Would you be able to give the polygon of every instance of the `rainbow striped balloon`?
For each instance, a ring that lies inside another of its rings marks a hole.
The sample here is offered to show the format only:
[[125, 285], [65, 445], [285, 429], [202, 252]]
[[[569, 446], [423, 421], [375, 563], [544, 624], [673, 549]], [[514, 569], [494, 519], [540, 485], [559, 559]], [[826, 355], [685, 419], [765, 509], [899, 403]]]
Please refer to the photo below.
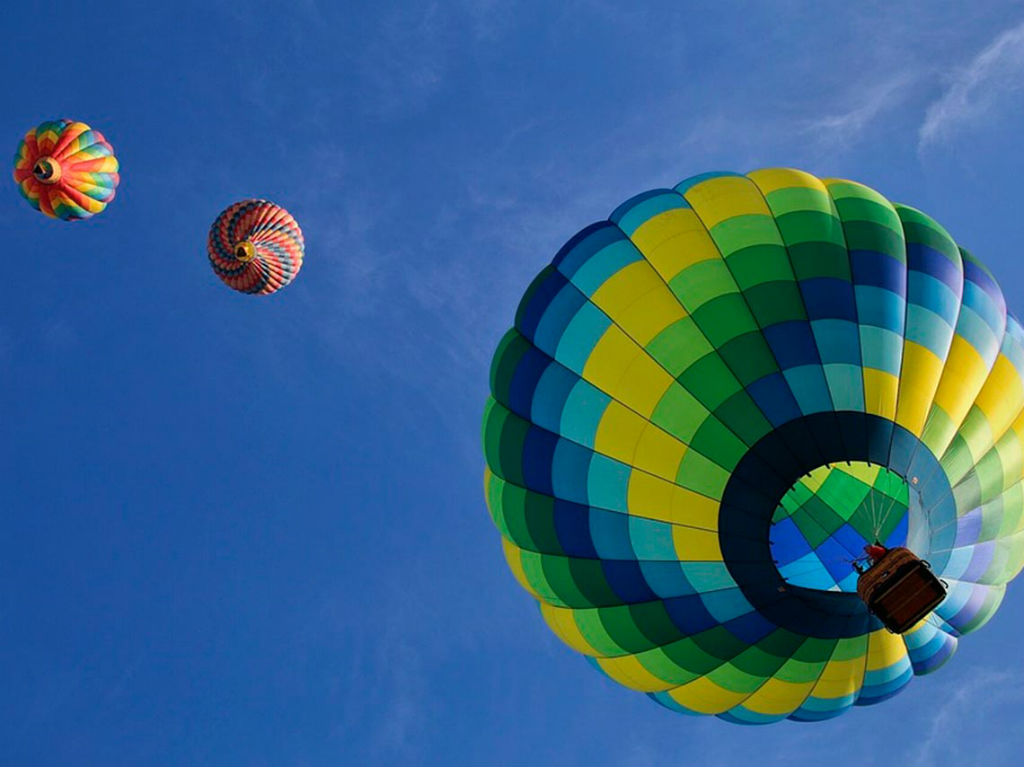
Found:
[[293, 217], [283, 208], [269, 201], [258, 199], [249, 199], [234, 204], [222, 212], [211, 227], [208, 240], [208, 254], [213, 269], [223, 282], [233, 289], [245, 293], [265, 295], [273, 293], [289, 284], [299, 272], [304, 258], [304, 242], [301, 229]]
[[110, 145], [99, 132], [82, 122], [63, 119], [44, 122], [27, 132], [16, 153], [13, 176], [22, 194], [33, 207], [51, 217], [66, 220], [85, 219], [103, 211], [114, 196], [119, 180], [119, 164]]

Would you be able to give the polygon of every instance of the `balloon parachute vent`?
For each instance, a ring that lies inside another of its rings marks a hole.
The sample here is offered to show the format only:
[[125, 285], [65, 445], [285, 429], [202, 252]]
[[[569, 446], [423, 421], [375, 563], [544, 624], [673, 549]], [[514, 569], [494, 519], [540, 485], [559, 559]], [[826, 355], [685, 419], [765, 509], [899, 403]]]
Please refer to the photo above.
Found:
[[235, 256], [238, 261], [245, 263], [252, 261], [255, 258], [256, 252], [255, 248], [252, 242], [247, 240], [238, 244], [235, 248]]
[[47, 184], [53, 184], [60, 180], [61, 174], [61, 169], [59, 164], [51, 158], [41, 158], [35, 164], [33, 168], [33, 174], [36, 179], [42, 183]]

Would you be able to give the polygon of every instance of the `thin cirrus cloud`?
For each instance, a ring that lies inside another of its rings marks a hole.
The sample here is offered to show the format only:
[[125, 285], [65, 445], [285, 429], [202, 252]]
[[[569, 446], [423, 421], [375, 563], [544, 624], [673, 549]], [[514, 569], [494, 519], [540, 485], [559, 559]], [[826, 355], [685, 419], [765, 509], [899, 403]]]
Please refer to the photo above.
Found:
[[942, 95], [927, 107], [919, 132], [919, 151], [949, 140], [957, 134], [977, 125], [1005, 104], [1007, 97], [1021, 88], [1021, 76], [1024, 71], [1024, 22], [1000, 33], [960, 71], [951, 80]]
[[918, 81], [920, 76], [917, 72], [906, 71], [900, 72], [877, 83], [873, 86], [863, 90], [863, 97], [849, 110], [827, 115], [809, 122], [805, 128], [805, 132], [811, 135], [821, 144], [831, 148], [847, 146], [859, 140], [874, 121], [886, 111], [896, 107], [905, 99], [910, 87]]

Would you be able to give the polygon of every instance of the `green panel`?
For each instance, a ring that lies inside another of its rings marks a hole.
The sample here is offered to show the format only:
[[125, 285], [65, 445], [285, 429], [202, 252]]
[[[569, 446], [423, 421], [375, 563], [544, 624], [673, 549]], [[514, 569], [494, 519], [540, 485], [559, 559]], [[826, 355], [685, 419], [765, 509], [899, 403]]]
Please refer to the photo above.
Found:
[[748, 445], [754, 445], [757, 441], [771, 430], [771, 425], [745, 390], [741, 391], [731, 396], [716, 409], [714, 413], [722, 423], [726, 425]]
[[690, 393], [706, 408], [713, 410], [726, 399], [742, 389], [733, 372], [718, 354], [709, 354], [693, 364], [678, 377], [679, 384]]
[[745, 388], [755, 381], [773, 373], [779, 372], [777, 363], [766, 341], [758, 330], [735, 338], [720, 347], [720, 354]]
[[652, 414], [650, 421], [688, 445], [695, 434], [708, 417], [708, 412], [704, 405], [696, 397], [681, 386], [672, 386], [663, 394]]
[[805, 280], [817, 278], [829, 278], [840, 279], [848, 282], [852, 281], [852, 274], [848, 254], [845, 247], [838, 247], [825, 242], [795, 244], [788, 247], [794, 271], [798, 280]]
[[799, 287], [794, 280], [765, 283], [751, 288], [745, 292], [745, 297], [755, 318], [761, 328], [789, 321], [806, 321], [807, 317]]
[[728, 260], [732, 254], [751, 246], [760, 245], [782, 245], [781, 239], [774, 221], [770, 216], [759, 214], [750, 214], [732, 217], [721, 222], [710, 229], [710, 233], [721, 254]]
[[669, 286], [687, 312], [692, 314], [707, 302], [731, 294], [737, 293], [738, 289], [734, 279], [725, 263], [719, 259], [709, 259], [689, 266], [669, 281]]
[[690, 443], [692, 448], [721, 466], [731, 471], [747, 451], [746, 445], [722, 424], [716, 419], [709, 418], [700, 428]]
[[760, 687], [765, 681], [763, 677], [751, 675], [739, 669], [733, 664], [729, 663], [722, 666], [708, 674], [708, 678], [723, 688], [732, 692], [750, 694]]
[[734, 293], [720, 296], [710, 301], [693, 313], [694, 320], [715, 347], [720, 348], [732, 338], [751, 333], [759, 333], [759, 328], [747, 304], [742, 295]]
[[701, 674], [687, 669], [671, 658], [661, 646], [646, 652], [637, 654], [636, 658], [641, 665], [656, 677], [674, 686], [683, 685], [698, 678]]
[[692, 317], [687, 316], [668, 326], [646, 345], [646, 352], [674, 377], [677, 377], [696, 360], [708, 354], [714, 353], [714, 349], [704, 336]]

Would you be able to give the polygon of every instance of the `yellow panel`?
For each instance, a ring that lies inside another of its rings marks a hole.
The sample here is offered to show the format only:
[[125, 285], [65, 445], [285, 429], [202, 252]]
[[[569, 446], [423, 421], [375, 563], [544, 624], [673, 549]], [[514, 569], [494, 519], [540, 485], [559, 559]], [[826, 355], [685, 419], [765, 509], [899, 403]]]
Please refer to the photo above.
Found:
[[717, 531], [720, 502], [685, 488], [672, 485], [671, 514], [674, 520], [690, 526]]
[[613, 400], [606, 408], [598, 425], [595, 438], [595, 451], [631, 466], [641, 434], [645, 431], [648, 422], [620, 403]]
[[917, 437], [922, 433], [935, 392], [942, 373], [942, 360], [930, 350], [907, 339], [904, 343], [903, 358], [899, 388], [896, 421]]
[[610, 277], [595, 291], [590, 300], [614, 320], [616, 316], [645, 295], [658, 288], [664, 288], [665, 284], [651, 266], [644, 259], [632, 263], [621, 269]]
[[643, 692], [652, 692], [663, 691], [671, 688], [672, 684], [657, 677], [648, 670], [632, 655], [611, 658], [598, 658], [597, 661], [600, 667], [614, 680], [631, 689]]
[[642, 346], [646, 346], [653, 338], [670, 325], [685, 317], [686, 313], [677, 298], [659, 278], [659, 287], [651, 291], [614, 317], [614, 321]]
[[836, 464], [835, 469], [855, 478], [868, 485], [873, 486], [882, 468], [875, 464], [869, 464], [862, 462], [856, 462], [848, 466], [844, 464]]
[[648, 423], [640, 438], [632, 458], [632, 465], [670, 481], [674, 480], [680, 464], [687, 448], [682, 442], [670, 435], [653, 424]]
[[813, 688], [812, 696], [822, 698], [838, 698], [855, 693], [861, 686], [863, 678], [865, 663], [864, 657], [847, 660], [831, 660], [826, 664], [818, 681]]
[[572, 609], [554, 606], [542, 601], [540, 603], [542, 616], [554, 634], [572, 649], [585, 655], [594, 656], [598, 654], [596, 649], [589, 644], [584, 637], [574, 619], [574, 613]]
[[690, 682], [668, 691], [668, 695], [682, 705], [691, 710], [707, 714], [717, 714], [722, 713], [742, 702], [747, 697], [747, 693], [726, 690], [706, 677], [700, 677]]
[[868, 645], [866, 667], [866, 671], [874, 671], [892, 666], [900, 662], [907, 654], [906, 645], [901, 637], [893, 634], [884, 629], [880, 629], [868, 635]]
[[713, 531], [717, 530], [719, 502], [644, 472], [634, 470], [630, 476], [627, 501], [629, 513], [634, 516], [675, 524], [681, 524]]
[[999, 355], [985, 384], [974, 403], [984, 413], [992, 428], [994, 434], [1000, 436], [1009, 424], [1018, 414], [1024, 401], [1024, 392], [1019, 375], [1010, 361], [1004, 355]]
[[899, 386], [899, 381], [897, 377], [879, 369], [864, 367], [863, 374], [865, 393], [865, 409], [867, 413], [876, 415], [892, 420], [895, 414], [897, 394]]
[[[972, 345], [961, 336], [954, 335], [950, 350], [934, 400], [934, 404], [942, 408], [954, 424], [959, 424], [964, 419], [975, 397], [984, 384], [988, 373], [988, 367], [982, 357]], [[949, 443], [937, 445], [939, 455]]]
[[623, 372], [622, 376], [611, 393], [617, 398], [631, 406], [648, 420], [669, 387], [676, 385], [675, 379], [645, 353], [636, 357]]
[[594, 347], [584, 366], [583, 377], [607, 393], [614, 394], [613, 387], [621, 377], [622, 372], [633, 359], [645, 352], [617, 327], [612, 325], [605, 332]]
[[521, 586], [537, 599], [541, 601], [541, 596], [534, 588], [529, 581], [523, 568], [520, 555], [520, 549], [512, 542], [502, 537], [503, 551], [508, 565], [514, 576]]
[[811, 692], [815, 684], [814, 681], [796, 683], [773, 677], [769, 679], [743, 702], [743, 706], [757, 713], [772, 716], [789, 714], [801, 706]]
[[824, 185], [817, 177], [800, 170], [785, 168], [768, 168], [746, 174], [758, 187], [764, 195], [781, 189], [794, 188], [806, 188], [827, 193]]
[[737, 216], [753, 214], [771, 216], [767, 203], [753, 182], [744, 177], [730, 176], [711, 178], [692, 187], [683, 195], [697, 213], [704, 225], [709, 230], [723, 221]]
[[634, 244], [666, 282], [693, 264], [707, 260], [720, 258], [719, 251], [695, 212], [690, 209], [674, 209], [660, 214], [650, 219], [638, 228], [631, 237]]
[[617, 327], [613, 325], [608, 328], [593, 349], [584, 367], [583, 377], [605, 392], [638, 412], [648, 419], [664, 393], [675, 382], [673, 378]]
[[682, 527], [672, 527], [672, 533], [675, 550], [680, 561], [722, 561], [722, 555], [719, 543], [718, 533]]
[[817, 493], [829, 473], [827, 467], [818, 467], [812, 471], [807, 475], [800, 477], [799, 482], [807, 488], [813, 493]]

